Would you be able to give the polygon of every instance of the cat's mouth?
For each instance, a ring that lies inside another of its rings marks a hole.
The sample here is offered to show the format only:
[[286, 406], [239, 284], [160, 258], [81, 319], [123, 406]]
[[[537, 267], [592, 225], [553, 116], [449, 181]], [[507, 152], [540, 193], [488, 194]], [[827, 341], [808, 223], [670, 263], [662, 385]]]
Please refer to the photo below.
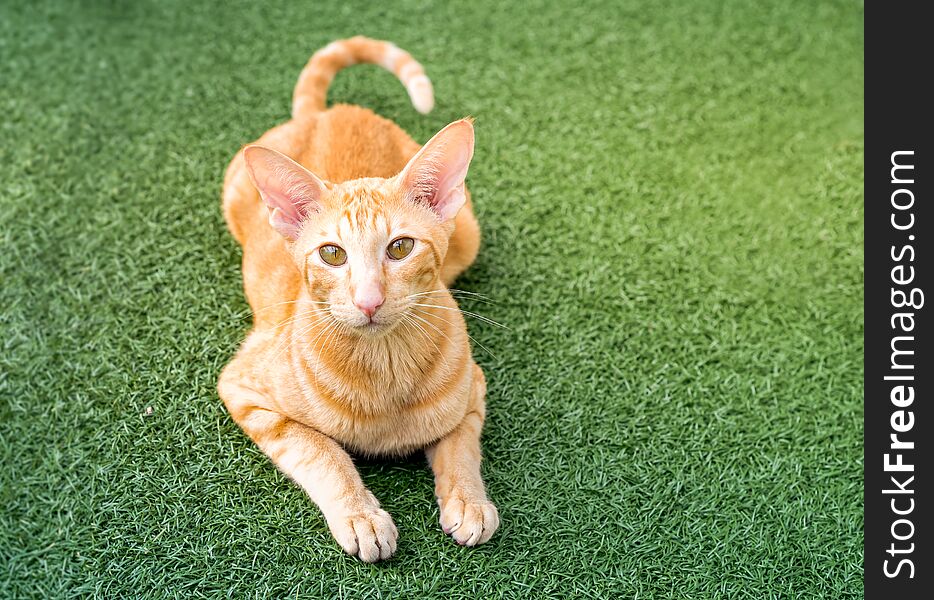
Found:
[[401, 322], [397, 312], [393, 310], [383, 311], [382, 310], [368, 316], [360, 313], [338, 317], [337, 318], [355, 334], [363, 336], [381, 335], [394, 329]]
[[367, 322], [353, 325], [353, 329], [360, 334], [369, 335], [377, 334], [391, 329], [392, 323], [373, 320], [372, 319]]

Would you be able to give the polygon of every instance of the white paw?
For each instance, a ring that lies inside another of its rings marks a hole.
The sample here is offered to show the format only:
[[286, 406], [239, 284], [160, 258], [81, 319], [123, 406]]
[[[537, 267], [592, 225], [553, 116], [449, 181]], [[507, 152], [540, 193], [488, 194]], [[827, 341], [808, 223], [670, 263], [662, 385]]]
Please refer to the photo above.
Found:
[[484, 543], [490, 539], [499, 526], [500, 522], [498, 512], [495, 506], [489, 501], [471, 502], [466, 502], [458, 498], [450, 498], [446, 500], [439, 500], [441, 514], [440, 523], [444, 532], [451, 535], [458, 544], [469, 546], [473, 546]]
[[370, 563], [387, 559], [393, 555], [397, 546], [398, 531], [390, 515], [382, 509], [376, 508], [349, 515], [342, 515], [328, 520], [329, 527], [335, 539], [345, 552], [351, 555], [358, 556], [362, 561]]

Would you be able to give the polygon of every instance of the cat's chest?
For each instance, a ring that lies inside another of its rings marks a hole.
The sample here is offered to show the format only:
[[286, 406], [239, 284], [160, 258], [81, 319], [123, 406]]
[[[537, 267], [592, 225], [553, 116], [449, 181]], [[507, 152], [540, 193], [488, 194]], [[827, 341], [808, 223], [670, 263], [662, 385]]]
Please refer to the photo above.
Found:
[[468, 401], [470, 381], [466, 370], [448, 373], [446, 377], [432, 378], [397, 364], [394, 372], [367, 373], [348, 378], [304, 368], [293, 372], [293, 394], [297, 394], [297, 411], [306, 423], [351, 449], [364, 453], [379, 454], [405, 453], [432, 443], [451, 431], [465, 416]]
[[315, 426], [321, 431], [352, 450], [368, 454], [403, 454], [426, 446], [436, 441], [451, 431], [463, 419], [466, 403], [452, 397], [448, 402], [428, 410], [403, 410], [381, 414], [377, 416], [353, 414], [321, 404], [315, 404], [312, 410]]

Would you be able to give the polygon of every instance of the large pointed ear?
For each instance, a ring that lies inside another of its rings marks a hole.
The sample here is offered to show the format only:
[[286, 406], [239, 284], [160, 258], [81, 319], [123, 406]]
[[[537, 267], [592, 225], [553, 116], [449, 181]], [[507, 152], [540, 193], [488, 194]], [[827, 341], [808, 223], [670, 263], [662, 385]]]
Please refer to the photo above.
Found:
[[434, 211], [442, 221], [452, 219], [457, 213], [466, 201], [464, 182], [473, 153], [474, 141], [474, 133], [472, 121], [467, 118], [449, 124], [427, 142], [424, 146], [410, 161], [397, 177], [408, 198], [417, 203], [423, 203]]
[[246, 165], [252, 180], [269, 210], [269, 223], [286, 239], [293, 241], [299, 236], [301, 224], [307, 216], [320, 210], [320, 202], [327, 189], [324, 183], [316, 176], [294, 161], [279, 152], [257, 145], [246, 146], [243, 152]]

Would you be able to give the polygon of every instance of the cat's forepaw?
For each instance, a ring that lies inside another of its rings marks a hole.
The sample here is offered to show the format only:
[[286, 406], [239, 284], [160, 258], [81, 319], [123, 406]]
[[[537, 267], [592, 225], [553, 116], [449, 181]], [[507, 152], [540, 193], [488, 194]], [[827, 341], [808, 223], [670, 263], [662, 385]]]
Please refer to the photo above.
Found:
[[459, 498], [453, 497], [445, 500], [439, 500], [440, 514], [440, 523], [444, 532], [451, 535], [459, 545], [473, 546], [485, 543], [490, 539], [498, 528], [500, 523], [497, 507], [487, 500], [477, 502], [465, 501]]
[[396, 552], [398, 533], [397, 529], [390, 515], [382, 509], [377, 508], [350, 515], [340, 516], [328, 521], [329, 527], [335, 539], [345, 552], [351, 555], [359, 557], [362, 561], [370, 563], [390, 558]]

